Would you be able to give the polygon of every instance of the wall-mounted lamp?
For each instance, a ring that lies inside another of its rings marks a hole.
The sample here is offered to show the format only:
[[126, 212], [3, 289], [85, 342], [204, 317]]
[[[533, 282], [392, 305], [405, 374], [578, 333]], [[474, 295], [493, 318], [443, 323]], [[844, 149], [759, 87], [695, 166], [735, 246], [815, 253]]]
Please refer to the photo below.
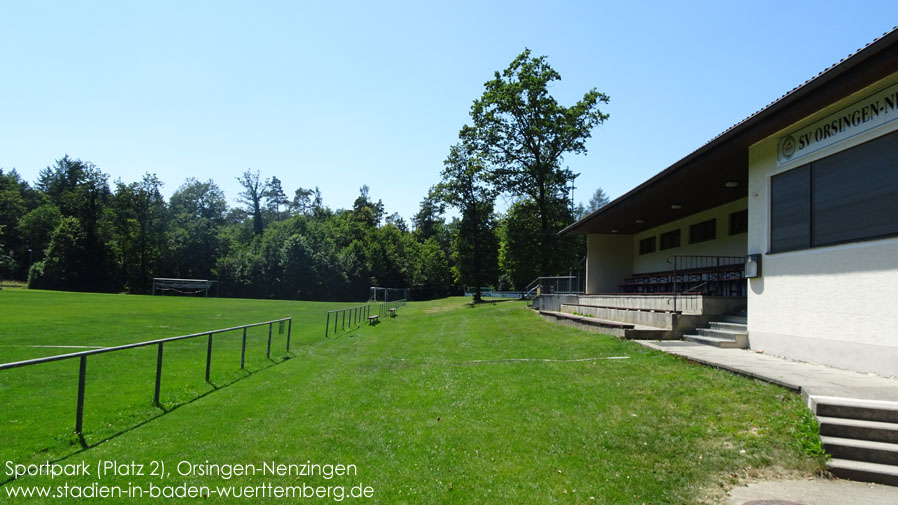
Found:
[[761, 254], [751, 254], [746, 257], [745, 268], [744, 273], [746, 278], [756, 278], [761, 276]]
[[635, 223], [638, 224], [643, 224], [645, 222], [644, 219], [635, 219]]
[[680, 204], [673, 204], [669, 207], [674, 210], [678, 210], [682, 208], [682, 205]]
[[738, 181], [728, 181], [725, 183], [725, 187], [728, 188], [733, 188], [738, 187], [739, 184]]

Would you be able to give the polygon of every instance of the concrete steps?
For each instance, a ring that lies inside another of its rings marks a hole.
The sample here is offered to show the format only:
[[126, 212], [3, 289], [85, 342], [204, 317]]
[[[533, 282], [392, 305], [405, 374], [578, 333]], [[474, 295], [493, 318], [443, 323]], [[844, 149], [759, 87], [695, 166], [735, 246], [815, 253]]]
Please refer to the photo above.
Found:
[[708, 328], [697, 328], [695, 334], [684, 335], [683, 338], [685, 340], [723, 348], [735, 348], [744, 349], [749, 347], [747, 324], [738, 322], [741, 318], [734, 316], [727, 316], [723, 321], [711, 321]]
[[853, 399], [849, 398], [807, 395], [808, 406], [817, 417], [820, 428], [821, 439], [824, 449], [834, 457], [827, 464], [828, 469], [836, 476], [856, 480], [898, 486], [898, 402]]
[[848, 438], [828, 437], [822, 436], [821, 441], [825, 449], [835, 458], [894, 466], [898, 469], [898, 444], [893, 444]]
[[820, 435], [841, 438], [852, 438], [871, 441], [898, 444], [898, 424], [874, 421], [833, 417], [818, 416], [818, 421], [820, 428]]
[[830, 472], [842, 478], [863, 482], [873, 482], [893, 486], [898, 486], [898, 466], [886, 465], [848, 460], [836, 459], [832, 459], [827, 462], [827, 467]]

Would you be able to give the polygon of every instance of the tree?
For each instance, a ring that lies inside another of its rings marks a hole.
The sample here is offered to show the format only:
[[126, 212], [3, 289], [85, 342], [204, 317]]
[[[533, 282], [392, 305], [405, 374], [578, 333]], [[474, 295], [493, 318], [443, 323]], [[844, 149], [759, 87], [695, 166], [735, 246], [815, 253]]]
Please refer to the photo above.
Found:
[[540, 231], [533, 241], [541, 273], [546, 276], [564, 267], [557, 261], [554, 249], [560, 241], [556, 234], [561, 225], [551, 217], [560, 214], [560, 207], [567, 208], [570, 215], [568, 186], [578, 175], [560, 166], [565, 154], [586, 154], [586, 142], [594, 127], [609, 117], [598, 109], [598, 104], [608, 102], [608, 96], [593, 89], [586, 92], [582, 99], [570, 107], [560, 106], [548, 91], [549, 84], [560, 79], [560, 74], [550, 67], [545, 56], [532, 57], [529, 49], [523, 52], [502, 72], [496, 72], [494, 78], [486, 83], [482, 97], [474, 102], [470, 112], [473, 125], [461, 128], [460, 136], [474, 147], [492, 167], [493, 177], [498, 189], [517, 197], [528, 197], [535, 203], [540, 223]]
[[523, 290], [529, 282], [540, 276], [539, 258], [532, 254], [531, 245], [534, 237], [538, 235], [540, 230], [540, 222], [534, 202], [528, 198], [511, 204], [499, 229], [500, 241], [499, 263], [504, 281], [517, 290]]
[[283, 190], [281, 182], [278, 178], [273, 176], [266, 183], [266, 188], [264, 194], [268, 210], [274, 214], [277, 221], [281, 220], [280, 208], [288, 206], [290, 202]]
[[193, 218], [206, 219], [217, 224], [222, 224], [228, 211], [228, 205], [223, 191], [216, 185], [212, 179], [202, 182], [190, 176], [174, 193], [170, 199], [169, 206], [172, 215], [182, 219]]
[[472, 145], [460, 143], [451, 147], [442, 172], [442, 181], [437, 187], [442, 200], [458, 209], [461, 215], [457, 236], [453, 249], [455, 264], [454, 271], [459, 282], [475, 288], [474, 302], [481, 302], [480, 288], [490, 284], [497, 278], [498, 270], [497, 253], [498, 247], [493, 216], [493, 201], [496, 195], [494, 188], [486, 179], [486, 170], [480, 158], [475, 155]]
[[608, 204], [610, 200], [601, 187], [598, 187], [595, 191], [590, 199], [588, 204], [585, 210], [587, 214], [595, 211]]
[[171, 260], [169, 264], [170, 272], [164, 275], [187, 278], [211, 278], [221, 248], [220, 229], [224, 225], [228, 211], [227, 201], [223, 192], [211, 179], [202, 183], [194, 178], [189, 178], [175, 191], [170, 200], [169, 207], [172, 218], [167, 234], [167, 242]]
[[261, 202], [267, 190], [267, 183], [263, 182], [258, 170], [254, 171], [247, 169], [242, 176], [236, 179], [245, 190], [238, 195], [240, 202], [247, 205], [249, 214], [253, 216], [253, 230], [256, 235], [261, 235], [264, 228], [264, 224], [262, 214]]
[[394, 226], [398, 229], [403, 233], [408, 232], [408, 227], [405, 221], [398, 212], [395, 212], [385, 217], [385, 224]]
[[37, 186], [50, 202], [56, 205], [63, 216], [74, 218], [74, 221], [62, 219], [54, 233], [58, 240], [54, 249], [54, 238], [51, 237], [44, 263], [47, 268], [48, 278], [53, 286], [60, 289], [66, 289], [110, 291], [118, 288], [112, 276], [114, 271], [110, 245], [111, 239], [107, 216], [107, 210], [111, 194], [108, 183], [108, 176], [90, 162], [73, 159], [66, 155], [40, 172]]
[[444, 224], [444, 220], [442, 216], [445, 212], [445, 203], [441, 201], [435, 187], [432, 187], [424, 199], [420, 202], [419, 211], [413, 218], [414, 231], [420, 241], [425, 241], [439, 233], [439, 228]]
[[363, 185], [360, 189], [360, 194], [355, 201], [353, 205], [353, 214], [358, 221], [370, 228], [374, 228], [380, 225], [380, 222], [384, 215], [384, 205], [380, 199], [375, 203], [370, 199], [369, 194], [370, 189], [367, 185]]
[[58, 208], [53, 203], [46, 203], [32, 210], [26, 214], [19, 220], [18, 229], [23, 241], [27, 248], [32, 250], [32, 256], [35, 261], [39, 261], [44, 258], [44, 253], [50, 242], [51, 235], [58, 225], [62, 216]]
[[0, 167], [0, 243], [3, 247], [0, 251], [5, 266], [3, 271], [0, 275], [10, 275], [15, 276], [23, 271], [14, 260], [14, 249], [21, 256], [27, 249], [17, 223], [29, 212], [28, 198], [30, 190], [25, 182], [21, 180], [17, 172], [13, 170], [5, 174]]
[[117, 258], [117, 266], [127, 289], [133, 293], [149, 293], [152, 278], [162, 263], [166, 251], [165, 242], [165, 231], [168, 221], [168, 210], [161, 192], [163, 184], [154, 174], [145, 174], [140, 181], [129, 184], [117, 180], [115, 193], [112, 197], [110, 207], [113, 212], [113, 225], [114, 229], [112, 242]]
[[301, 187], [295, 190], [294, 197], [289, 206], [289, 210], [293, 213], [302, 215], [306, 215], [312, 213], [313, 203], [313, 197], [317, 194], [320, 199], [320, 193], [317, 188], [315, 190], [307, 189]]

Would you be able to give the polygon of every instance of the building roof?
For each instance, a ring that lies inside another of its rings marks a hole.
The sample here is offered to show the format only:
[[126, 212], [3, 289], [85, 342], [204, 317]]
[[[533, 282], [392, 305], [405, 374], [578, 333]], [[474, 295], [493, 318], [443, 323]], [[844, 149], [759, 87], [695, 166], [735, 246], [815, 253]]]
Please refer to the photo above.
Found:
[[688, 155], [620, 197], [562, 230], [561, 235], [592, 233], [637, 233], [747, 196], [748, 147], [833, 103], [891, 74], [898, 70], [898, 26], [839, 62], [831, 66], [770, 104], [728, 129]]

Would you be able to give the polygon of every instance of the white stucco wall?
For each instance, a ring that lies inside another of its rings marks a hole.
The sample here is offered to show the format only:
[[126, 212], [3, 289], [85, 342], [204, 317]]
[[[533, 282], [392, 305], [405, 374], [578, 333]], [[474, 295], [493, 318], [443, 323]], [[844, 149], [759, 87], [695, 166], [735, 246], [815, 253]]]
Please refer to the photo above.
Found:
[[590, 294], [603, 293], [616, 293], [624, 279], [633, 274], [632, 235], [602, 234], [588, 234], [587, 241], [586, 293]]
[[898, 121], [854, 137], [778, 168], [776, 160], [777, 142], [781, 136], [826, 116], [886, 85], [898, 81], [898, 73], [889, 77], [752, 146], [749, 152], [749, 218], [748, 253], [762, 253], [762, 277], [749, 281], [748, 298], [749, 337], [751, 348], [771, 354], [888, 376], [898, 376], [898, 237], [773, 254], [769, 254], [769, 192], [771, 176], [856, 145], [898, 128]]
[[[645, 231], [632, 236], [631, 253], [633, 257], [633, 273], [643, 273], [670, 270], [673, 265], [667, 262], [667, 258], [673, 255], [702, 256], [742, 256], [746, 255], [747, 234], [729, 235], [729, 218], [730, 214], [747, 208], [747, 199], [743, 198], [724, 205], [688, 216]], [[712, 219], [716, 219], [716, 239], [689, 245], [689, 229], [691, 225]], [[681, 229], [681, 246], [660, 251], [660, 235], [676, 229]], [[643, 239], [656, 235], [656, 252], [639, 255], [639, 242]]]

